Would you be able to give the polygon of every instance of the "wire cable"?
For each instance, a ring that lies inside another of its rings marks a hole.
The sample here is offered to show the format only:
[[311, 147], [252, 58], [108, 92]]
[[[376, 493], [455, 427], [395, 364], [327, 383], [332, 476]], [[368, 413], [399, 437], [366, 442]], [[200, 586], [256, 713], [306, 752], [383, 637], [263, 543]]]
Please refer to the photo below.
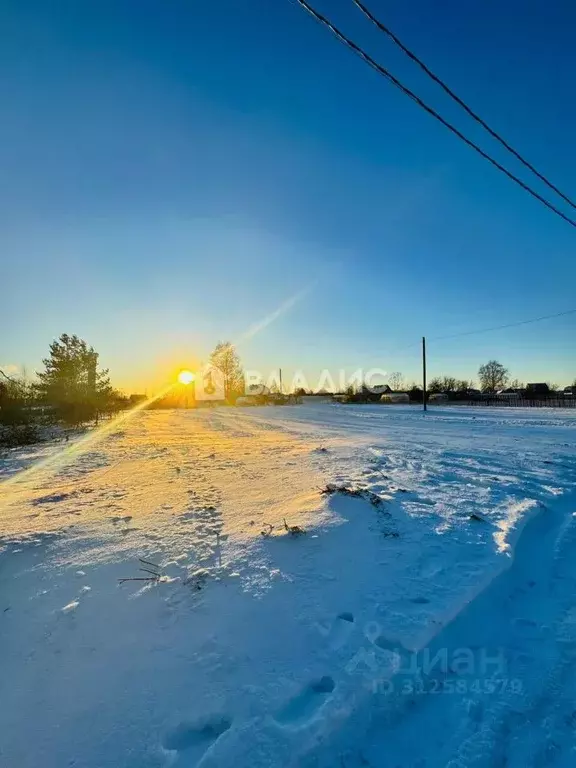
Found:
[[394, 85], [423, 109], [441, 123], [466, 144], [536, 199], [576, 229], [576, 221], [567, 216], [555, 206], [498, 162], [462, 133], [408, 88], [401, 83], [398, 79], [376, 61], [359, 46], [339, 30], [324, 16], [317, 11], [304, 0], [296, 0], [296, 2], [315, 18], [319, 22], [330, 30], [338, 40], [355, 53], [380, 74], [386, 78]]
[[361, 12], [386, 35], [435, 82], [478, 123], [495, 139], [551, 189], [566, 201], [572, 208], [576, 209], [576, 204], [518, 152], [500, 135], [493, 129], [475, 112], [439, 77], [414, 53], [404, 45], [400, 39], [365, 6], [360, 0], [351, 0]]
[[[576, 313], [576, 308], [561, 312], [537, 317], [525, 320], [479, 329], [438, 336], [426, 336], [426, 343], [435, 341], [451, 339], [466, 336], [480, 334], [525, 325], [556, 318], [570, 315]], [[421, 340], [414, 342], [400, 345], [387, 350], [379, 350], [378, 356], [389, 355], [395, 355], [416, 347], [420, 347]]]
[[515, 322], [487, 328], [446, 335], [427, 338], [427, 340], [432, 341], [449, 339], [488, 332], [515, 327], [534, 323], [546, 320], [565, 316], [576, 313], [576, 309], [572, 309], [563, 312], [546, 315], [535, 318]]

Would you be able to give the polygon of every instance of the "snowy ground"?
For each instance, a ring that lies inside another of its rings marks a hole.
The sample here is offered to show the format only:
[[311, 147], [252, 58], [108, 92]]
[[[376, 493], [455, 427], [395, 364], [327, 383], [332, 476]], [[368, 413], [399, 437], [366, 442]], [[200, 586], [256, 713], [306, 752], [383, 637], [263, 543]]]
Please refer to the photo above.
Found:
[[[383, 767], [570, 766], [575, 765], [576, 677], [576, 412], [435, 408], [426, 415], [411, 407], [323, 406], [140, 413], [111, 431], [99, 442], [28, 448], [0, 460], [2, 535], [0, 557], [0, 764], [9, 768], [188, 768]], [[360, 495], [320, 493], [330, 483], [361, 491]], [[301, 536], [286, 533], [283, 520], [306, 531]], [[153, 581], [118, 581], [123, 578], [152, 578], [150, 570], [162, 575]], [[66, 463], [54, 461], [64, 448]]]

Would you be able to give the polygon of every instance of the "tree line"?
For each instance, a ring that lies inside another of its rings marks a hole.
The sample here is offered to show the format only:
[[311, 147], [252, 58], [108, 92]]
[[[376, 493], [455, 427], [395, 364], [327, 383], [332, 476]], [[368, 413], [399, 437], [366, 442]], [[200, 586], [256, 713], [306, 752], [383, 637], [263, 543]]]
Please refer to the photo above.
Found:
[[[493, 394], [506, 389], [520, 392], [526, 389], [526, 384], [515, 378], [511, 378], [509, 370], [497, 360], [491, 360], [480, 366], [478, 371], [479, 387], [480, 391], [485, 394]], [[438, 376], [430, 380], [427, 389], [430, 394], [438, 393], [458, 395], [463, 395], [475, 390], [475, 381], [463, 380], [450, 376]], [[560, 388], [556, 383], [546, 381], [546, 386], [551, 393]], [[576, 387], [576, 378], [572, 385]]]
[[[130, 405], [132, 400], [114, 389], [110, 381], [109, 371], [99, 367], [99, 355], [94, 348], [76, 335], [63, 334], [50, 344], [48, 356], [43, 361], [43, 368], [31, 380], [25, 373], [19, 376], [9, 375], [0, 369], [0, 445], [9, 446], [35, 442], [39, 437], [39, 428], [51, 425], [77, 426], [97, 421], [102, 416], [110, 415]], [[222, 376], [225, 400], [232, 404], [244, 391], [244, 375], [240, 359], [233, 344], [229, 342], [218, 342], [210, 356], [210, 365], [219, 370]], [[173, 391], [157, 403], [155, 407], [176, 407], [180, 405], [177, 391]]]
[[[490, 360], [479, 367], [478, 374], [478, 387], [474, 380], [464, 379], [448, 375], [436, 376], [430, 379], [427, 384], [427, 394], [445, 394], [457, 399], [466, 399], [481, 392], [485, 394], [494, 394], [503, 390], [515, 391], [520, 394], [526, 390], [526, 384], [515, 378], [511, 378], [510, 372], [503, 364], [496, 360]], [[406, 383], [403, 375], [400, 371], [388, 374], [387, 381], [392, 390], [397, 392], [401, 391], [409, 394], [411, 401], [422, 402], [423, 394], [421, 385], [415, 383]], [[547, 392], [552, 393], [561, 389], [558, 385], [549, 381], [544, 383], [537, 390], [541, 393]], [[571, 385], [576, 388], [576, 378]]]
[[112, 387], [108, 371], [99, 368], [99, 356], [93, 347], [75, 335], [64, 334], [50, 344], [48, 356], [43, 360], [44, 369], [31, 380], [26, 375], [12, 376], [0, 370], [0, 427], [4, 427], [1, 435], [5, 444], [32, 442], [38, 437], [37, 431], [40, 426], [60, 423], [69, 426], [75, 426], [97, 420], [103, 415], [113, 413], [127, 406], [129, 400]]

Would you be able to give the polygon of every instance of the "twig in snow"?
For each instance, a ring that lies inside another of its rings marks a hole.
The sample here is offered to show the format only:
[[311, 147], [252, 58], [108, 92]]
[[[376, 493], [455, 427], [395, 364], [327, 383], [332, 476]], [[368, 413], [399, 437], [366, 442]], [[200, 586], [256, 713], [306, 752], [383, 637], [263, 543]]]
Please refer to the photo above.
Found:
[[322, 495], [332, 495], [337, 493], [342, 495], [364, 499], [376, 507], [381, 507], [383, 504], [383, 500], [375, 493], [367, 489], [356, 488], [356, 490], [345, 485], [337, 485], [332, 483], [328, 483], [325, 488], [320, 491]]
[[153, 581], [157, 582], [162, 577], [161, 566], [150, 562], [139, 557], [139, 562], [156, 569], [152, 571], [150, 568], [142, 567], [138, 570], [151, 574], [149, 577], [134, 577], [120, 578], [118, 583], [123, 583], [126, 581]]
[[285, 528], [288, 533], [293, 536], [297, 536], [305, 534], [305, 530], [297, 525], [293, 525], [289, 526], [287, 523], [285, 518], [283, 518]]
[[146, 568], [140, 568], [141, 571], [149, 573], [158, 578], [162, 575], [161, 574]]
[[270, 536], [274, 527], [273, 525], [268, 523], [264, 523], [264, 525], [268, 526], [268, 530], [264, 529], [260, 532], [262, 536], [266, 537]]

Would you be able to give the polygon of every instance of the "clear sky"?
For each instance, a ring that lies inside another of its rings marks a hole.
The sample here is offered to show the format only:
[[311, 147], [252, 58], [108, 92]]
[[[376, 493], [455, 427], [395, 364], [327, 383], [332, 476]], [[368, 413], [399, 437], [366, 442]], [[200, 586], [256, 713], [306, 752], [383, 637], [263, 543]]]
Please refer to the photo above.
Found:
[[[419, 377], [418, 342], [422, 334], [433, 337], [562, 311], [576, 307], [576, 232], [497, 172], [339, 44], [291, 0], [4, 0], [1, 5], [0, 88], [0, 364], [38, 367], [53, 337], [75, 332], [97, 348], [115, 383], [129, 389], [152, 387], [175, 365], [191, 365], [205, 357], [218, 339], [236, 339], [298, 294], [298, 301], [239, 345], [246, 368], [303, 368], [312, 378], [320, 368], [380, 367]], [[366, 2], [463, 97], [558, 186], [576, 197], [576, 101], [574, 97], [576, 6], [571, 0], [394, 0]], [[430, 343], [430, 373], [474, 377], [479, 364], [496, 356], [520, 379], [569, 382], [576, 376], [575, 315], [515, 329]], [[508, 157], [347, 0], [314, 0], [326, 12], [396, 74], [502, 160]]]

